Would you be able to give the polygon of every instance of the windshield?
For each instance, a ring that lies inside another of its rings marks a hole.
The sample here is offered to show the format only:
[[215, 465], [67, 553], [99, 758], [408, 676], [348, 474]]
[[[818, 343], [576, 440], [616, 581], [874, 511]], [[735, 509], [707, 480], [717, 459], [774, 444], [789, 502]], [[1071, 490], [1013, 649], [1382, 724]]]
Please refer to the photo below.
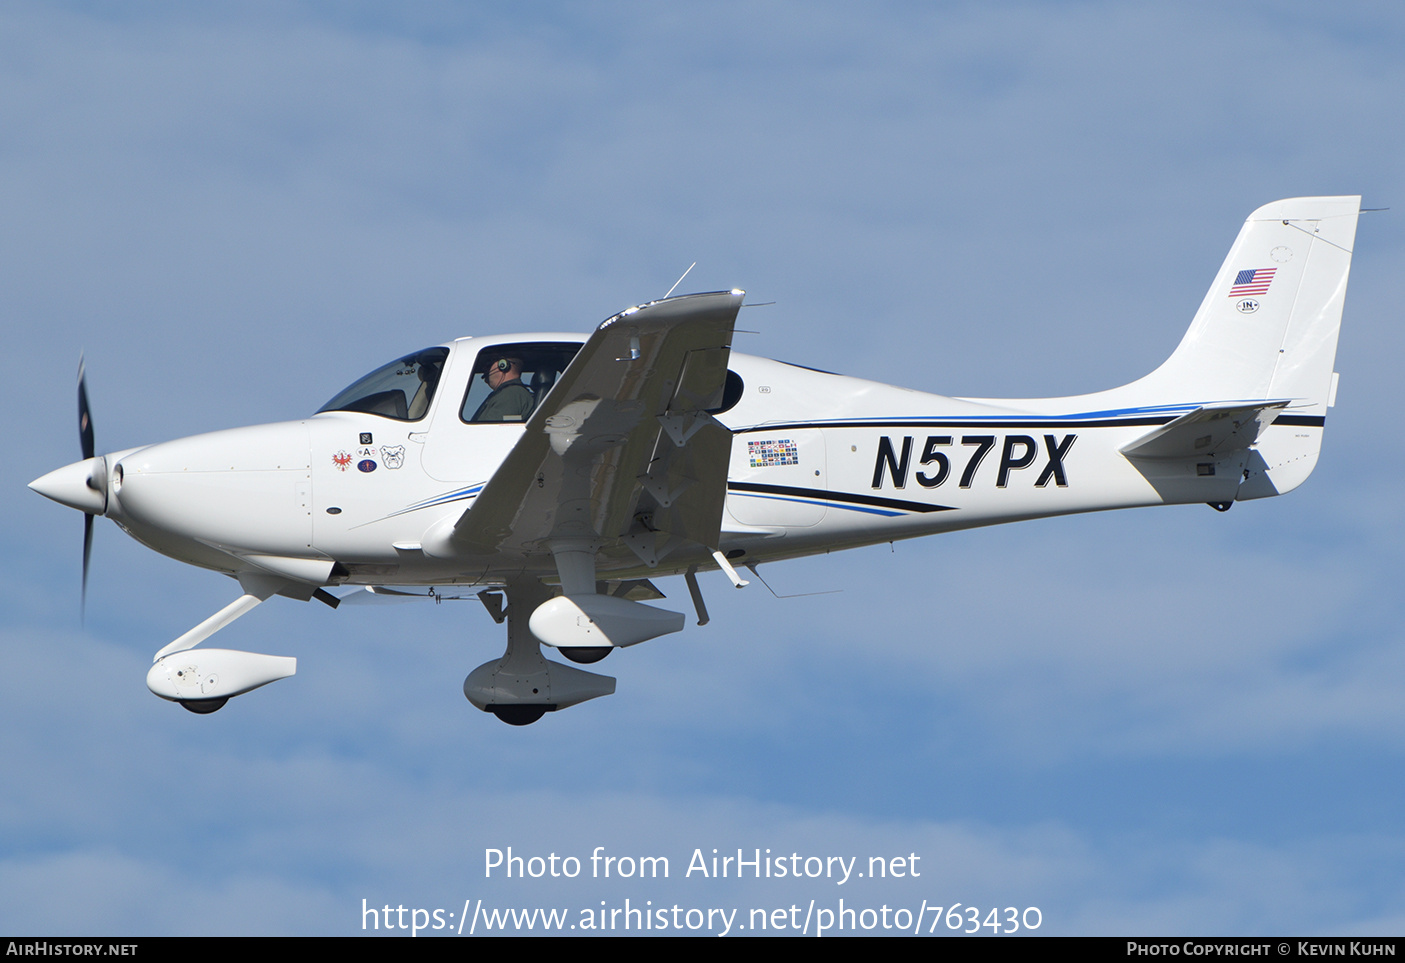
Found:
[[435, 347], [412, 353], [377, 369], [340, 392], [321, 408], [318, 412], [347, 411], [368, 413], [405, 421], [418, 421], [427, 413], [449, 352], [447, 347]]

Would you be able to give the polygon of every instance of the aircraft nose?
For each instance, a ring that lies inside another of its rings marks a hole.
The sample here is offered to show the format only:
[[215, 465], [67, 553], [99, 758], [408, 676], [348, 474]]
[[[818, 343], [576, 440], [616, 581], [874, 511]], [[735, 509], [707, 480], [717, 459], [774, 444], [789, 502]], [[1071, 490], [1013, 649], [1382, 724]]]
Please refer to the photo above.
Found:
[[106, 479], [105, 462], [103, 456], [97, 456], [56, 469], [29, 483], [29, 488], [61, 504], [89, 514], [102, 515], [106, 507]]

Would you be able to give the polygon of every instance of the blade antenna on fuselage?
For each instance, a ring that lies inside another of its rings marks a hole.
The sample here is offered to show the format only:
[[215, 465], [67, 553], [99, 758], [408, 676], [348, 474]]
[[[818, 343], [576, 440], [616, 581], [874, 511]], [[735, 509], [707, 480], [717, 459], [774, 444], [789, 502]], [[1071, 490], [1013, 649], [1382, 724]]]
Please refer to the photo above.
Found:
[[816, 591], [804, 593], [778, 594], [759, 573], [758, 568], [759, 563], [752, 562], [744, 565], [770, 592], [776, 599], [785, 599], [806, 597], [830, 594], [838, 594], [844, 590], [841, 589]]
[[686, 277], [696, 265], [696, 260], [685, 271], [663, 297], [666, 299], [671, 296], [673, 292]]

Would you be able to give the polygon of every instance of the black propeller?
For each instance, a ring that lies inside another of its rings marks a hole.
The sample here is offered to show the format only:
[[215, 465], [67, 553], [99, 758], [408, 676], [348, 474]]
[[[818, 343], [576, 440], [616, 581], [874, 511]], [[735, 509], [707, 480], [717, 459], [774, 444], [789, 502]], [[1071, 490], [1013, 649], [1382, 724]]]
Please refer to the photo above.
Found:
[[93, 457], [95, 453], [94, 433], [91, 420], [85, 380], [85, 365], [84, 358], [80, 354], [80, 364], [78, 372], [78, 404], [80, 435], [83, 460]]
[[[95, 453], [95, 441], [85, 381], [85, 364], [81, 354], [78, 375], [78, 408], [81, 450], [84, 461], [93, 457]], [[85, 622], [86, 595], [93, 534], [94, 515], [84, 513], [83, 569], [82, 567], [82, 592], [80, 606], [80, 619]], [[88, 487], [94, 487], [94, 480], [90, 478]]]

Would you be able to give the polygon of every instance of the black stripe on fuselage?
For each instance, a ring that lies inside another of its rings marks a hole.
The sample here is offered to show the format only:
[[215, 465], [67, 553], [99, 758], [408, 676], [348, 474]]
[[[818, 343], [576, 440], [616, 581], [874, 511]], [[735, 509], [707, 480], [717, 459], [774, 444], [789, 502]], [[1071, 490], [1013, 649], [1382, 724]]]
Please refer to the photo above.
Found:
[[955, 510], [953, 506], [946, 506], [896, 499], [816, 489], [738, 482], [728, 482], [728, 490], [743, 493], [775, 495], [807, 498], [912, 512], [925, 513]]

